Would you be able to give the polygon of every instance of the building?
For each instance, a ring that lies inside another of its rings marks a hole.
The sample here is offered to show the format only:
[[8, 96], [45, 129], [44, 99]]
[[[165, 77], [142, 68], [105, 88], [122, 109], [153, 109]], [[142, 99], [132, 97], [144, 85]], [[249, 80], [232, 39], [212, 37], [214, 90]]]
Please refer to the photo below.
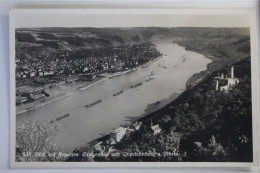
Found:
[[44, 72], [43, 71], [39, 71], [39, 76], [44, 76]]
[[45, 98], [45, 95], [43, 94], [30, 94], [30, 98], [34, 100], [37, 100]]
[[161, 130], [158, 123], [157, 125], [155, 125], [151, 126], [151, 128], [153, 132], [154, 135], [161, 133]]
[[43, 75], [44, 73], [44, 76], [49, 76], [54, 75], [54, 72], [52, 71], [44, 71]]
[[107, 140], [106, 143], [106, 144], [111, 145], [117, 144], [116, 143], [116, 142], [114, 138], [111, 138]]
[[159, 124], [153, 125], [152, 118], [151, 121], [151, 129], [154, 135], [156, 135], [160, 133], [161, 133], [161, 128], [160, 130]]
[[26, 102], [27, 100], [28, 102], [28, 98], [27, 97], [17, 96], [16, 97], [16, 105], [18, 105]]
[[216, 77], [215, 76], [213, 82], [214, 90], [221, 91], [226, 91], [230, 90], [233, 86], [239, 83], [239, 79], [234, 77], [234, 68], [232, 65], [230, 69], [230, 74], [229, 76], [225, 75], [225, 77], [223, 73], [220, 75]]
[[30, 77], [35, 77], [36, 73], [37, 72], [31, 72], [30, 75]]
[[129, 134], [135, 131], [135, 129], [131, 128], [127, 128], [126, 130], [126, 134]]
[[101, 153], [102, 149], [102, 145], [101, 147], [102, 142], [97, 142], [94, 146], [93, 144], [93, 149], [94, 147], [95, 151], [100, 151]]
[[121, 127], [118, 128], [110, 132], [110, 138], [114, 139], [116, 142], [120, 142], [122, 138], [123, 138], [126, 133], [127, 128]]
[[136, 123], [132, 124], [132, 127], [135, 131], [140, 129], [142, 122], [134, 122]]

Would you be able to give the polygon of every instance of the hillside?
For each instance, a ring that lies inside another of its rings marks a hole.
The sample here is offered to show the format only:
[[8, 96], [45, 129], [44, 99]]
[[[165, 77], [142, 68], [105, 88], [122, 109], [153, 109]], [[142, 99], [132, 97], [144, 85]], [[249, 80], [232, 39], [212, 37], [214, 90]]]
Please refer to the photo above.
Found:
[[146, 28], [31, 28], [24, 28], [16, 29], [16, 48], [23, 56], [17, 53], [17, 58], [36, 56], [34, 53], [35, 50], [39, 54], [43, 54], [46, 56], [56, 54], [57, 52], [68, 51], [75, 51], [81, 49], [95, 49], [109, 47], [116, 47], [124, 45], [137, 44], [157, 40], [161, 41], [165, 39], [180, 40], [187, 40], [216, 39], [221, 40], [221, 38], [237, 41], [242, 38], [249, 36], [249, 28], [158, 28], [148, 27]]
[[[119, 143], [115, 144], [113, 152], [110, 153], [108, 157], [102, 156], [98, 156], [94, 157], [94, 161], [141, 161], [186, 162], [252, 162], [252, 118], [251, 95], [251, 64], [250, 57], [234, 64], [235, 70], [235, 75], [241, 82], [227, 92], [221, 92], [213, 90], [212, 85], [212, 78], [219, 73], [226, 73], [230, 67], [227, 66], [220, 70], [214, 73], [192, 88], [184, 92], [175, 100], [165, 107], [139, 120], [142, 124], [141, 129], [125, 136]], [[84, 152], [96, 152], [93, 148], [87, 146], [74, 150], [80, 157], [75, 158], [71, 157], [66, 161], [91, 161], [91, 158], [81, 157]], [[158, 124], [162, 131], [160, 134], [154, 135], [150, 127], [152, 122]], [[138, 153], [155, 153], [156, 157], [152, 156], [140, 156]], [[137, 153], [137, 154], [130, 157], [125, 153]]]

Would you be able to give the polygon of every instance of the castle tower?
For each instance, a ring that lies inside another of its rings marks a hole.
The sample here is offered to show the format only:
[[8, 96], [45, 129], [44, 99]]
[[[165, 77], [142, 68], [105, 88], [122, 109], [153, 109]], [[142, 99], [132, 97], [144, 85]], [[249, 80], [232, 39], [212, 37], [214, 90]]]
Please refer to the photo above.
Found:
[[231, 78], [234, 78], [234, 68], [235, 67], [231, 66]]

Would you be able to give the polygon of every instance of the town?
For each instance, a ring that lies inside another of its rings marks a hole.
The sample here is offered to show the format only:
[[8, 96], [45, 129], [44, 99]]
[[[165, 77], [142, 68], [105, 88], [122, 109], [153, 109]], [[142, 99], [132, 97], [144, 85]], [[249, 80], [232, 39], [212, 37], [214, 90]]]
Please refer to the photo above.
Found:
[[112, 47], [95, 50], [83, 49], [72, 51], [64, 50], [54, 56], [45, 56], [41, 54], [37, 55], [38, 48], [29, 54], [36, 57], [25, 58], [26, 50], [17, 55], [16, 62], [16, 105], [24, 104], [45, 98], [50, 96], [44, 90], [44, 88], [79, 80], [86, 81], [93, 81], [95, 77], [103, 77], [102, 74], [107, 73], [112, 73], [111, 77], [113, 77], [115, 73], [132, 69], [145, 64], [161, 55], [156, 49], [150, 42], [146, 43], [126, 45], [122, 45], [118, 47]]

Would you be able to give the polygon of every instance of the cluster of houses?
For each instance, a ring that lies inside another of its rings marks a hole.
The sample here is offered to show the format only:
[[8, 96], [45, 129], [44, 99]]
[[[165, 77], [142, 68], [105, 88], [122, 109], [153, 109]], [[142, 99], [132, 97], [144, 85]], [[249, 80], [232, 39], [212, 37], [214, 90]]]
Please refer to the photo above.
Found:
[[235, 85], [239, 83], [239, 79], [234, 77], [234, 68], [232, 65], [230, 68], [230, 71], [229, 75], [224, 75], [223, 73], [218, 75], [219, 76], [214, 77], [213, 82], [214, 90], [227, 92], [229, 90]]
[[35, 92], [27, 93], [26, 94], [17, 92], [16, 95], [16, 105], [18, 105], [29, 102], [30, 101], [35, 101], [40, 100], [45, 98], [47, 96], [44, 94], [39, 92]]
[[[104, 70], [113, 69], [120, 70], [124, 68], [129, 68], [130, 66], [134, 66], [138, 65], [138, 58], [132, 55], [126, 58], [120, 58], [124, 52], [131, 50], [127, 47], [123, 47], [119, 48], [114, 48], [114, 54], [108, 55], [104, 53], [100, 52], [98, 55], [94, 55], [87, 58], [83, 58], [85, 54], [83, 50], [78, 56], [83, 56], [80, 58], [75, 58], [72, 51], [65, 51], [57, 57], [51, 57], [42, 55], [38, 55], [34, 52], [35, 56], [40, 56], [37, 58], [29, 58], [31, 59], [23, 58], [16, 58], [16, 65], [17, 69], [16, 76], [17, 79], [21, 79], [32, 78], [38, 76], [46, 76], [57, 75], [55, 76], [64, 75], [69, 75], [87, 73], [93, 73]], [[139, 54], [143, 52], [143, 53], [148, 52], [152, 53], [154, 50], [151, 45], [147, 46], [143, 45], [136, 48], [135, 52]]]
[[20, 79], [33, 78], [37, 76], [41, 77], [44, 76], [50, 76], [54, 75], [54, 70], [43, 71], [41, 70], [33, 71], [35, 70], [26, 70], [26, 69], [22, 71], [16, 73], [16, 79]]
[[[137, 131], [141, 128], [142, 124], [142, 122], [136, 122], [126, 127], [119, 126], [121, 127], [115, 129], [111, 131], [108, 139], [104, 141], [102, 141], [96, 142], [93, 146], [93, 150], [94, 148], [95, 152], [99, 152], [108, 154], [114, 150], [114, 145], [118, 143], [127, 135], [128, 135], [133, 132]], [[151, 121], [151, 125], [150, 128], [154, 135], [161, 133], [161, 129], [159, 126], [159, 124], [153, 125]]]

